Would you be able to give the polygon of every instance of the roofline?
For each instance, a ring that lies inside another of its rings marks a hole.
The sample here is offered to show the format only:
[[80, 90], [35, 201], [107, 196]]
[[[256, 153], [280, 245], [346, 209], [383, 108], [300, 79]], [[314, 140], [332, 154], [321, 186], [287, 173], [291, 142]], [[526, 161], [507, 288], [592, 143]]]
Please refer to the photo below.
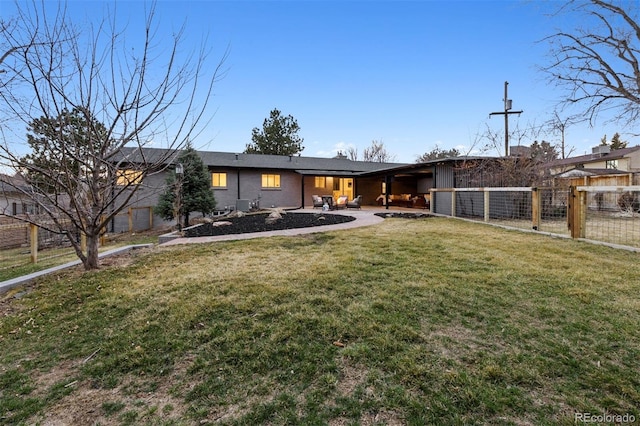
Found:
[[619, 159], [627, 155], [640, 149], [640, 145], [636, 145], [636, 146], [614, 150], [606, 154], [596, 154], [592, 153], [574, 157], [570, 157], [555, 160], [549, 163], [549, 167], [569, 166], [574, 164], [578, 164], [588, 162], [594, 162]]

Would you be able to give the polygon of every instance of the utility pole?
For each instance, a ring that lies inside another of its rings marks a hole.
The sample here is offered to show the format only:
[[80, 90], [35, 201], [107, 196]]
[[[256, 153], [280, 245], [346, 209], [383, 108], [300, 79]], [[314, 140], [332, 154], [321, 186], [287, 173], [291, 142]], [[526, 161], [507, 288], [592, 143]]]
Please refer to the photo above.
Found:
[[524, 111], [510, 111], [512, 108], [512, 100], [508, 98], [508, 86], [509, 82], [505, 81], [504, 86], [504, 112], [494, 112], [490, 113], [490, 117], [493, 115], [504, 115], [505, 123], [505, 156], [509, 156], [509, 139], [508, 122], [508, 118], [509, 114], [520, 114]]

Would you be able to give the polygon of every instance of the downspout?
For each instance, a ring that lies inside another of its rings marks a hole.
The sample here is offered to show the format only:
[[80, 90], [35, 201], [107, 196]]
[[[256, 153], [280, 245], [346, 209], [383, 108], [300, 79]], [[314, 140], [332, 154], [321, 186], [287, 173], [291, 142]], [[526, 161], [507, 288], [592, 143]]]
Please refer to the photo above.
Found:
[[237, 198], [239, 201], [241, 193], [240, 192], [240, 169], [238, 168], [236, 169], [237, 173]]
[[299, 208], [304, 209], [304, 201], [305, 197], [304, 184], [304, 178], [305, 178], [304, 174], [301, 174], [301, 204]]
[[[240, 198], [241, 193], [240, 192], [240, 168], [238, 167], [236, 168], [237, 186], [237, 200], [241, 199]], [[238, 162], [239, 158], [239, 154], [236, 153], [235, 156], [235, 161]]]
[[[430, 209], [431, 213], [435, 213], [436, 211], [436, 204], [437, 192], [433, 192], [430, 201], [431, 205]], [[438, 188], [437, 183], [437, 164], [433, 166], [433, 185], [432, 187], [437, 189]]]

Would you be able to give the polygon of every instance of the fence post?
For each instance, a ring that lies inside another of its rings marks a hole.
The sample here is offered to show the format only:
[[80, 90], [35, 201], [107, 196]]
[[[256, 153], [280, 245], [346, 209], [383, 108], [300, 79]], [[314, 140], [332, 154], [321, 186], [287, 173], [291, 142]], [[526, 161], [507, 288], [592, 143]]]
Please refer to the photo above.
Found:
[[456, 196], [455, 189], [452, 189], [451, 192], [451, 215], [452, 217], [456, 217]]
[[579, 213], [579, 238], [586, 238], [586, 220], [588, 203], [587, 202], [587, 191], [579, 191], [578, 196], [579, 194], [579, 203], [578, 207]]
[[153, 207], [149, 207], [149, 229], [153, 229]]
[[568, 224], [572, 238], [584, 238], [586, 234], [585, 230], [586, 226], [586, 215], [587, 199], [585, 191], [578, 191], [577, 187], [573, 186], [570, 189], [568, 219]]
[[128, 213], [128, 218], [129, 232], [132, 232], [133, 230], [133, 209], [130, 207], [129, 206]]
[[570, 190], [569, 199], [569, 209], [567, 217], [568, 219], [568, 225], [570, 232], [571, 238], [579, 238], [579, 209], [577, 205], [579, 204], [578, 199], [578, 192], [576, 186], [571, 186]]
[[37, 263], [38, 251], [38, 226], [34, 224], [29, 224], [30, 234], [30, 241], [31, 259], [31, 263]]
[[485, 222], [489, 222], [490, 218], [490, 191], [489, 191], [485, 188], [484, 190], [483, 188], [484, 202], [484, 220]]
[[535, 230], [539, 230], [541, 221], [541, 191], [537, 188], [532, 188], [531, 194], [532, 198], [531, 202], [532, 204], [532, 228]]

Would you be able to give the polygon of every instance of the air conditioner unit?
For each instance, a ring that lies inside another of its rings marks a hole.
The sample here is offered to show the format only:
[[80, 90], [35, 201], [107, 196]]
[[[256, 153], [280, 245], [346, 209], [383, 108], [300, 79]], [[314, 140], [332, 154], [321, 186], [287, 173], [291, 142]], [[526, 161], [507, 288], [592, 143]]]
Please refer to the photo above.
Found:
[[608, 145], [598, 145], [600, 146], [593, 147], [592, 150], [592, 154], [598, 155], [602, 155], [609, 154], [610, 152], [610, 146]]
[[250, 201], [247, 199], [237, 199], [236, 202], [236, 210], [246, 212], [248, 212], [250, 209], [249, 205]]

